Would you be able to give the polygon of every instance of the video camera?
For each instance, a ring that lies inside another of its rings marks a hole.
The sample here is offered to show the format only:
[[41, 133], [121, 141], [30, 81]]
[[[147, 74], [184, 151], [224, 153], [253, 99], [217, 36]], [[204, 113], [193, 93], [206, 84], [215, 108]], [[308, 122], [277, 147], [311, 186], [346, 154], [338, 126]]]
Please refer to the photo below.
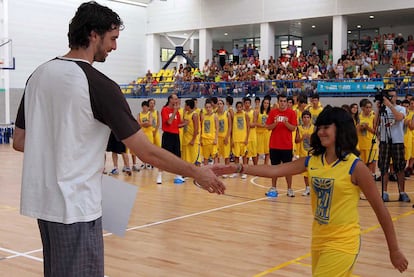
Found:
[[385, 90], [381, 88], [378, 87], [374, 89], [378, 90], [377, 91], [375, 95], [375, 101], [377, 101], [381, 104], [383, 104], [383, 97], [386, 97], [390, 102], [392, 98], [392, 97], [388, 95], [389, 90]]

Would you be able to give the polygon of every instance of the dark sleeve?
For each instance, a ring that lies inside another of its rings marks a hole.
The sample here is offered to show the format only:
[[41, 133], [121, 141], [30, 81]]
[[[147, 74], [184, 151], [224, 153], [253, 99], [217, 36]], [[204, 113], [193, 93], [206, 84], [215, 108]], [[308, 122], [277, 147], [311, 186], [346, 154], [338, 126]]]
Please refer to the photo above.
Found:
[[79, 63], [80, 66], [84, 71], [87, 76], [88, 81], [90, 98], [92, 110], [95, 118], [109, 127], [112, 131], [118, 140], [126, 139], [138, 131], [140, 127], [138, 123], [132, 114], [129, 106], [120, 88], [116, 83], [100, 72], [88, 64], [83, 63]]
[[21, 129], [25, 129], [25, 119], [24, 110], [24, 93], [20, 103], [18, 110], [17, 116], [15, 122], [15, 126]]

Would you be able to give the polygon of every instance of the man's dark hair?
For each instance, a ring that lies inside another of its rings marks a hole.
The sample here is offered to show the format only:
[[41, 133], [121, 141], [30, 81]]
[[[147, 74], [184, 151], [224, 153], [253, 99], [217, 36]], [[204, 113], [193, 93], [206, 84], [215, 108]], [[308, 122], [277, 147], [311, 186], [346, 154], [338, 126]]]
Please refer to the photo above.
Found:
[[194, 109], [195, 105], [195, 103], [193, 99], [189, 99], [185, 100], [185, 105], [189, 106], [191, 108], [189, 109]]
[[229, 105], [233, 105], [233, 101], [234, 101], [233, 97], [228, 95], [227, 97], [226, 95], [226, 101]]
[[121, 30], [124, 28], [123, 23], [118, 14], [113, 11], [109, 8], [101, 5], [93, 1], [89, 1], [80, 5], [75, 15], [70, 22], [68, 34], [69, 46], [72, 49], [87, 48], [89, 45], [89, 37], [92, 30], [102, 37], [107, 32], [118, 28]]
[[310, 154], [315, 155], [320, 155], [325, 153], [326, 149], [322, 144], [317, 134], [319, 127], [324, 125], [328, 125], [335, 124], [336, 128], [336, 135], [335, 148], [336, 155], [339, 160], [343, 160], [347, 154], [352, 153], [359, 156], [359, 151], [356, 149], [357, 145], [357, 134], [355, 125], [354, 121], [349, 113], [342, 108], [338, 107], [333, 107], [328, 104], [318, 116], [315, 125], [316, 129], [311, 136], [311, 148]]
[[243, 97], [242, 101], [244, 102], [242, 103], [249, 102], [251, 103], [251, 98], [249, 97]]
[[278, 101], [280, 98], [286, 98], [287, 100], [287, 95], [283, 93], [279, 94], [277, 96]]

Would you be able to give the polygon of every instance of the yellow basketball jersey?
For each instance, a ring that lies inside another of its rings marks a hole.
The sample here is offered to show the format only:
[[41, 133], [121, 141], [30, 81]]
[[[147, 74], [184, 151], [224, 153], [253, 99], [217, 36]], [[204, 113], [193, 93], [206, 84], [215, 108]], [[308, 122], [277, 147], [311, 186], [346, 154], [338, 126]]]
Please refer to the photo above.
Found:
[[227, 133], [228, 133], [229, 125], [228, 120], [229, 122], [229, 116], [228, 112], [224, 111], [223, 114], [221, 114], [217, 113], [218, 121], [218, 137], [226, 137]]
[[[359, 149], [363, 150], [370, 149], [372, 144], [372, 140], [374, 136], [375, 135], [367, 130], [363, 130], [361, 131], [357, 131]], [[369, 116], [365, 116], [362, 114], [360, 114], [360, 125], [366, 124], [371, 128], [375, 127], [374, 126], [374, 122], [375, 114], [371, 113]]]
[[351, 180], [351, 176], [355, 166], [360, 159], [353, 154], [348, 154], [343, 162], [338, 160], [328, 165], [323, 155], [317, 156], [309, 156], [305, 161], [310, 182], [311, 190], [311, 194], [312, 212], [314, 216], [312, 231], [312, 250], [335, 249], [351, 254], [357, 254], [359, 250], [359, 241], [360, 231], [358, 207], [358, 203], [360, 196], [360, 192], [359, 187], [353, 184]]
[[[297, 149], [299, 157], [306, 157], [308, 154], [308, 152], [311, 148], [310, 142], [310, 138], [311, 137], [303, 139], [299, 144], [298, 142], [298, 149]], [[299, 125], [297, 129], [298, 129], [299, 135], [302, 139], [304, 135], [309, 135], [309, 136], [313, 133], [314, 129], [314, 125], [310, 124], [310, 126], [306, 127], [302, 125]]]
[[[153, 139], [153, 127], [151, 126], [147, 127], [141, 127], [148, 138], [152, 143]], [[150, 112], [148, 112], [145, 114], [144, 115], [141, 111], [139, 114], [139, 117], [140, 121], [144, 123], [149, 122], [150, 118]]]
[[[187, 125], [183, 127], [183, 136], [182, 145], [188, 145], [191, 141], [193, 138], [195, 128], [193, 120], [193, 115], [197, 112], [193, 111], [190, 111], [192, 112], [185, 112], [183, 116], [184, 116], [183, 119], [188, 121], [188, 123]], [[195, 143], [199, 143], [198, 142], [196, 137]]]
[[232, 133], [233, 142], [244, 142], [246, 137], [247, 132], [247, 128], [246, 124], [247, 124], [244, 111], [240, 112], [242, 113], [234, 113], [234, 115]]
[[[249, 132], [249, 136], [248, 141], [257, 141], [256, 128], [257, 127], [251, 127]], [[246, 112], [249, 117], [250, 123], [251, 124], [253, 123], [254, 119], [255, 110], [253, 109], [251, 109], [247, 112]]]
[[215, 116], [216, 116], [213, 112], [211, 115], [203, 114], [202, 125], [201, 124], [202, 128], [201, 138], [204, 140], [214, 140], [216, 135], [216, 129]]

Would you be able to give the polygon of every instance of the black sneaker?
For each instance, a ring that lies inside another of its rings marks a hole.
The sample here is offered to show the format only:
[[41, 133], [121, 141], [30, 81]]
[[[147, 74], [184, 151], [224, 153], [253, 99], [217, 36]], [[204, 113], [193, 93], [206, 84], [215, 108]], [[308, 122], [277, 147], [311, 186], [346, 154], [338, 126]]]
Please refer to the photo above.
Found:
[[405, 192], [401, 192], [399, 196], [399, 201], [405, 202], [409, 203], [407, 202], [411, 202], [409, 197]]
[[375, 180], [376, 182], [380, 182], [381, 180], [381, 175], [377, 176], [376, 175]]
[[392, 173], [394, 174], [389, 174], [389, 181], [397, 181], [397, 177], [396, 174]]

